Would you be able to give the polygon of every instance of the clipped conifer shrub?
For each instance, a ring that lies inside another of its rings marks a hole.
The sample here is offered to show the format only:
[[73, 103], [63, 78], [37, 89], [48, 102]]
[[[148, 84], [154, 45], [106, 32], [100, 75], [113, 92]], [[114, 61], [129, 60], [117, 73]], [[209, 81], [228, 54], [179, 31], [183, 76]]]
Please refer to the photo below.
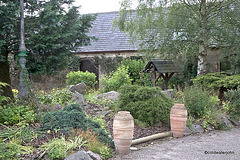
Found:
[[121, 93], [119, 101], [119, 109], [122, 110], [130, 111], [133, 117], [139, 121], [144, 122], [150, 125], [157, 123], [165, 123], [169, 124], [170, 112], [171, 107], [173, 106], [173, 102], [172, 100], [161, 93], [161, 89], [157, 87], [148, 87], [133, 85], [125, 85], [120, 88], [120, 93]]
[[71, 104], [67, 106], [65, 106], [62, 110], [58, 110], [54, 112], [45, 113], [43, 117], [43, 121], [42, 121], [44, 129], [46, 130], [55, 131], [53, 130], [58, 130], [62, 131], [66, 133], [70, 133], [73, 129], [81, 129], [85, 131], [88, 129], [92, 130], [92, 131], [97, 133], [98, 135], [99, 140], [105, 143], [105, 144], [109, 144], [112, 148], [113, 142], [104, 129], [103, 130], [99, 124], [100, 123], [95, 122], [90, 119], [87, 118], [85, 113], [83, 112], [82, 107], [78, 104]]

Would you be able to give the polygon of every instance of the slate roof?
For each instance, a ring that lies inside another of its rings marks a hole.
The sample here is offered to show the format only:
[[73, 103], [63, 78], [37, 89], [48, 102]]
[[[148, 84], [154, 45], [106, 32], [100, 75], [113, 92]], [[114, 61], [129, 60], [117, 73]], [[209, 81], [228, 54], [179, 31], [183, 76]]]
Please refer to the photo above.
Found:
[[132, 46], [130, 42], [129, 41], [130, 37], [124, 34], [126, 33], [119, 31], [118, 27], [117, 29], [112, 27], [112, 22], [115, 16], [117, 19], [119, 16], [118, 11], [115, 12], [99, 13], [98, 13], [95, 21], [94, 22], [93, 27], [90, 31], [89, 36], [94, 36], [99, 39], [96, 41], [91, 41], [91, 45], [89, 46], [80, 47], [78, 51], [79, 52], [109, 52], [114, 51], [112, 52], [123, 51], [136, 51], [137, 49], [136, 47]]
[[159, 73], [175, 73], [180, 71], [180, 68], [175, 65], [171, 60], [164, 60], [158, 59], [154, 59], [150, 61], [149, 61], [144, 70], [144, 71], [148, 72], [152, 65], [154, 65]]

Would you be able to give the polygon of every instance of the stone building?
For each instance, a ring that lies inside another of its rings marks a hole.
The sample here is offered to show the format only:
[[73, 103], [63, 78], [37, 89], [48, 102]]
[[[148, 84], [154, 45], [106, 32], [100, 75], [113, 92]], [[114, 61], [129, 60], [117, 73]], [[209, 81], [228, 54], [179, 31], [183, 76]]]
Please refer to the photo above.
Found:
[[[92, 40], [90, 46], [85, 46], [80, 48], [76, 53], [81, 59], [81, 63], [80, 68], [81, 71], [85, 71], [87, 70], [96, 74], [99, 79], [102, 74], [106, 73], [105, 65], [97, 62], [95, 57], [103, 58], [102, 57], [108, 58], [112, 58], [115, 64], [114, 58], [119, 57], [124, 57], [122, 58], [130, 57], [134, 57], [138, 55], [137, 51], [138, 47], [137, 45], [133, 46], [129, 41], [130, 40], [129, 36], [119, 30], [118, 28], [114, 28], [112, 25], [114, 19], [119, 17], [118, 11], [114, 12], [98, 13], [95, 21], [94, 22], [93, 27], [90, 31], [89, 36], [95, 36], [98, 40]], [[210, 53], [207, 57], [208, 63], [208, 72], [218, 72], [221, 70], [220, 57], [220, 53], [216, 46], [212, 46], [208, 48]]]

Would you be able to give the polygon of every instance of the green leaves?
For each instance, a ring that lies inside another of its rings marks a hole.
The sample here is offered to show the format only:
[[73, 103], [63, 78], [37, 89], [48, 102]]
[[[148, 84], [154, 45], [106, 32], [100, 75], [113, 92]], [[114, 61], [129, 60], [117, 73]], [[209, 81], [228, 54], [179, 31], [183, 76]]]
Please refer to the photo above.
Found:
[[218, 89], [225, 88], [230, 89], [237, 88], [240, 84], [240, 75], [232, 75], [230, 76], [223, 73], [210, 73], [205, 75], [199, 76], [198, 75], [195, 79], [191, 80], [195, 83], [194, 84], [203, 86], [204, 88], [211, 89]]
[[96, 75], [93, 73], [87, 72], [89, 71], [84, 72], [80, 71], [71, 71], [73, 72], [69, 72], [66, 76], [67, 79], [66, 82], [68, 85], [75, 85], [79, 83], [83, 83], [82, 82], [86, 84], [86, 86], [91, 87], [91, 88], [95, 86], [97, 83], [96, 79]]
[[[145, 54], [151, 58], [153, 56], [154, 51], [158, 51], [162, 58], [179, 58], [180, 56], [185, 57], [189, 57], [209, 54], [208, 47], [213, 44], [217, 46], [225, 56], [229, 57], [232, 63], [230, 63], [234, 74], [240, 73], [239, 64], [240, 66], [240, 60], [239, 33], [240, 25], [239, 16], [235, 16], [240, 14], [240, 6], [238, 1], [226, 1], [222, 0], [218, 1], [213, 0], [205, 1], [182, 1], [172, 0], [161, 1], [151, 0], [145, 1], [139, 0], [138, 6], [136, 11], [132, 11], [130, 8], [131, 0], [123, 0], [119, 15], [120, 15], [119, 19], [115, 19], [114, 24], [116, 26], [121, 30], [126, 32], [131, 37], [131, 41], [136, 45], [139, 45], [141, 53]], [[205, 58], [202, 67], [207, 69], [206, 60]], [[204, 48], [202, 53], [199, 48], [200, 44]], [[204, 68], [201, 72], [200, 68], [198, 73], [205, 74]]]
[[127, 84], [131, 84], [131, 80], [128, 73], [128, 69], [123, 65], [119, 67], [118, 66], [117, 70], [110, 75], [106, 75], [101, 78], [103, 89], [102, 87], [102, 92], [117, 91], [122, 85]]
[[151, 125], [157, 123], [169, 123], [170, 110], [173, 105], [173, 101], [161, 93], [161, 89], [156, 87], [145, 87], [134, 85], [123, 85], [120, 89], [120, 93], [121, 93], [119, 101], [119, 108], [122, 110], [130, 111], [131, 115], [139, 122], [140, 121], [149, 125]]

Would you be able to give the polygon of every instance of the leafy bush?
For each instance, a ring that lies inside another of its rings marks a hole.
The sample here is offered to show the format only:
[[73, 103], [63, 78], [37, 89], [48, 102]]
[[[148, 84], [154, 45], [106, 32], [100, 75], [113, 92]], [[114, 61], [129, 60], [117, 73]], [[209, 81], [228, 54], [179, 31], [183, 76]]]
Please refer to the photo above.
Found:
[[63, 89], [52, 89], [52, 91], [48, 93], [43, 92], [45, 91], [41, 91], [37, 94], [37, 98], [44, 104], [56, 104], [63, 105], [67, 102], [71, 102], [70, 101], [72, 97], [72, 92], [65, 88]]
[[184, 103], [188, 111], [188, 114], [194, 117], [195, 118], [200, 118], [204, 116], [205, 116], [206, 110], [211, 109], [217, 105], [219, 100], [217, 97], [210, 96], [210, 93], [207, 91], [205, 91], [200, 88], [193, 86], [191, 87], [189, 87], [184, 90]]
[[101, 147], [100, 148], [100, 155], [102, 159], [107, 159], [113, 157], [113, 154], [110, 148], [104, 145]]
[[0, 106], [0, 111], [1, 109], [0, 116], [0, 123], [8, 124], [9, 125], [16, 124], [22, 121], [27, 122], [25, 123], [30, 123], [34, 122], [35, 118], [35, 114], [33, 110], [29, 109], [29, 107], [27, 106], [19, 106], [15, 103], [13, 103], [8, 105], [2, 106]]
[[196, 77], [197, 75], [197, 57], [193, 56], [194, 57], [188, 57], [184, 63], [182, 68], [181, 69], [179, 73], [174, 74], [172, 78], [169, 81], [169, 86], [172, 88], [179, 86], [177, 87], [183, 87], [185, 84], [192, 85], [191, 79]]
[[100, 158], [104, 159], [112, 157], [112, 152], [110, 148], [109, 149], [108, 145], [104, 144], [103, 142], [99, 141], [98, 135], [96, 133], [89, 129], [85, 131], [77, 129], [76, 129], [71, 136], [73, 136], [73, 137], [77, 135], [84, 138], [87, 142], [86, 145], [87, 149], [92, 151], [93, 152], [97, 153], [102, 157]]
[[0, 138], [1, 138], [3, 142], [9, 141], [14, 138], [16, 140], [21, 140], [21, 143], [25, 143], [25, 144], [30, 142], [34, 139], [37, 138], [37, 135], [35, 131], [30, 128], [30, 126], [22, 122], [19, 123], [19, 124], [12, 126], [1, 125], [2, 127], [1, 133], [0, 134]]
[[21, 145], [21, 140], [17, 140], [13, 138], [13, 139], [10, 140], [7, 144], [3, 142], [2, 141], [0, 138], [0, 159], [6, 160], [11, 159], [19, 159], [19, 155], [22, 154], [31, 154], [33, 151], [31, 146], [25, 146]]
[[171, 100], [163, 94], [161, 93], [161, 89], [156, 87], [152, 88], [153, 87], [145, 87], [134, 85], [125, 85], [120, 88], [120, 93], [121, 93], [119, 101], [119, 108], [122, 110], [130, 111], [130, 112], [134, 118], [138, 120], [146, 123], [150, 125], [158, 122], [169, 123], [170, 110], [173, 105], [173, 104], [172, 100]]
[[89, 71], [84, 72], [80, 71], [73, 71], [69, 73], [66, 76], [67, 79], [66, 82], [68, 85], [75, 85], [79, 83], [83, 82], [85, 83], [87, 87], [94, 87], [97, 83], [96, 79], [96, 75], [93, 73], [87, 72]]
[[85, 140], [84, 142], [82, 137], [75, 137], [74, 140], [71, 140], [71, 139], [68, 141], [63, 137], [60, 138], [55, 138], [50, 141], [46, 143], [42, 146], [41, 147], [43, 151], [47, 152], [50, 159], [63, 159], [68, 156], [67, 155], [68, 151], [71, 151], [76, 148], [79, 149], [83, 146], [84, 146], [86, 142]]
[[128, 69], [124, 66], [123, 65], [119, 67], [118, 66], [117, 70], [110, 75], [109, 76], [105, 75], [101, 78], [102, 86], [103, 86], [102, 91], [102, 92], [117, 91], [122, 85], [127, 84], [131, 84], [131, 80], [128, 73]]
[[232, 89], [236, 89], [240, 84], [240, 75], [233, 75], [229, 76], [229, 75], [222, 73], [209, 73], [209, 74], [198, 76], [194, 79], [193, 78], [193, 82], [195, 85], [199, 85], [202, 86], [207, 89], [213, 89], [218, 90], [222, 88]]
[[45, 113], [43, 117], [43, 125], [45, 130], [49, 130], [53, 131], [58, 129], [64, 132], [69, 132], [73, 129], [81, 129], [83, 130], [92, 129], [92, 131], [97, 132], [99, 136], [99, 139], [105, 143], [110, 143], [111, 145], [112, 141], [108, 136], [104, 129], [102, 129], [100, 125], [98, 123], [91, 120], [87, 118], [80, 105], [76, 104], [72, 104], [67, 106], [65, 106], [62, 110], [54, 111], [56, 112]]
[[4, 83], [0, 82], [0, 107], [2, 103], [10, 100], [10, 99], [11, 98], [7, 97], [1, 95], [2, 91], [2, 87], [5, 87], [9, 85], [6, 83]]
[[128, 67], [128, 73], [131, 80], [132, 78], [132, 83], [136, 85], [147, 85], [148, 83], [151, 84], [151, 80], [147, 74], [142, 72], [146, 65], [147, 64], [143, 61], [145, 60], [139, 59], [140, 60], [132, 59], [125, 59], [121, 62], [122, 64], [122, 65], [126, 67], [127, 69]]
[[234, 117], [239, 118], [240, 116], [240, 87], [239, 87], [235, 90], [230, 90], [224, 94], [225, 98], [226, 98], [227, 110], [230, 115]]

